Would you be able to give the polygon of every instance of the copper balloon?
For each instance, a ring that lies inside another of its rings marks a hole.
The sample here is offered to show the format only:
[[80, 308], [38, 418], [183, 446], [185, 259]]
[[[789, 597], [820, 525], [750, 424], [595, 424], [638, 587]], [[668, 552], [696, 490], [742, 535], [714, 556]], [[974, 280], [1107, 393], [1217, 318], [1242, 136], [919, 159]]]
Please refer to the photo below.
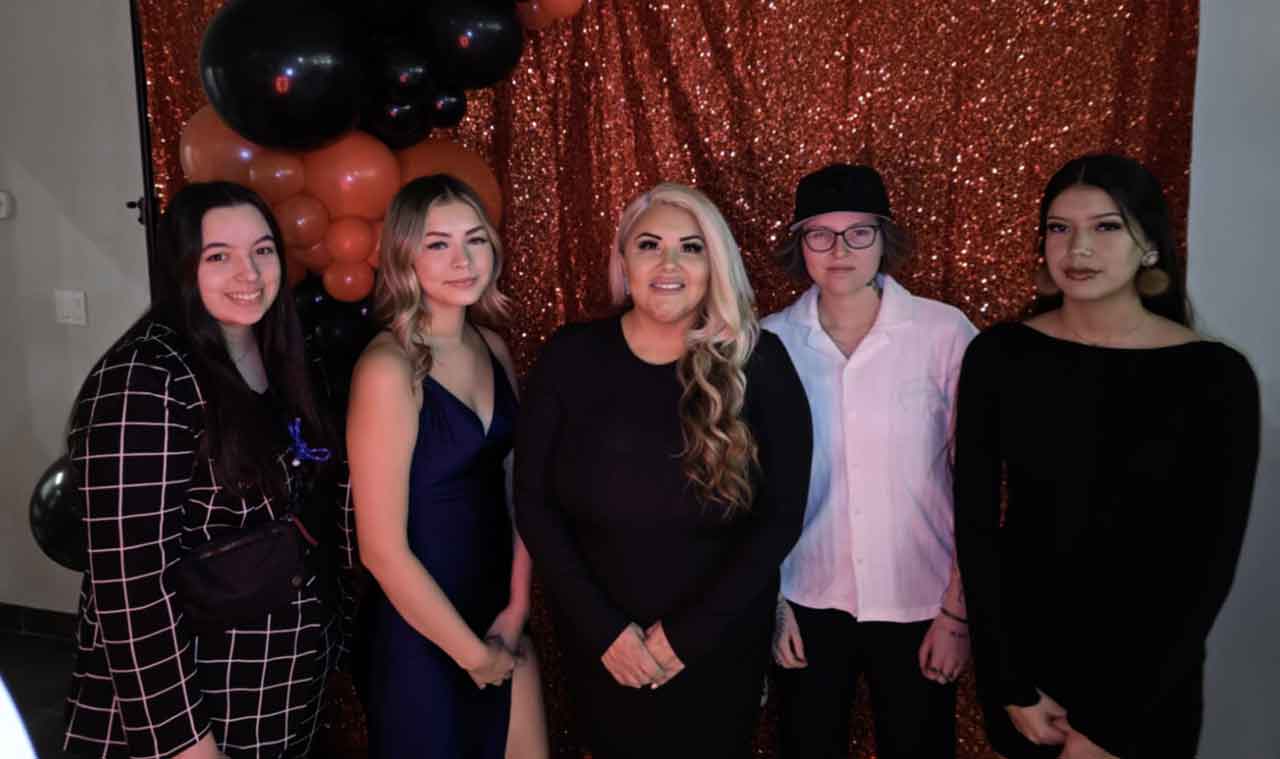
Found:
[[300, 250], [310, 247], [322, 239], [329, 223], [330, 214], [323, 204], [315, 198], [304, 194], [299, 194], [288, 198], [273, 209], [285, 240], [286, 247], [290, 250]]
[[363, 261], [369, 256], [374, 244], [374, 232], [369, 221], [356, 217], [345, 217], [331, 222], [325, 234], [324, 245], [334, 260], [339, 261], [354, 262]]
[[536, 0], [542, 4], [542, 11], [552, 19], [565, 19], [575, 15], [581, 10], [584, 4], [584, 0]]
[[333, 262], [333, 258], [328, 249], [323, 239], [314, 244], [303, 249], [300, 256], [307, 270], [317, 273], [321, 273]]
[[376, 269], [380, 266], [381, 256], [381, 248], [385, 222], [385, 219], [380, 219], [372, 224], [374, 235], [374, 241], [370, 252], [366, 260], [369, 265]]
[[269, 203], [275, 204], [301, 192], [304, 187], [304, 172], [301, 158], [296, 155], [280, 151], [263, 149], [250, 160], [247, 184]]
[[206, 104], [195, 113], [181, 130], [179, 141], [179, 155], [183, 173], [188, 181], [197, 182], [220, 180], [235, 182], [244, 185], [250, 185], [251, 164], [267, 150], [240, 136], [224, 123], [211, 106]]
[[400, 184], [400, 170], [395, 157], [378, 139], [356, 130], [329, 146], [304, 154], [305, 184], [308, 193], [323, 202], [333, 217], [356, 216], [371, 220], [382, 217]]
[[494, 172], [487, 162], [477, 154], [454, 142], [443, 139], [433, 138], [396, 153], [404, 183], [419, 177], [434, 174], [449, 174], [469, 185], [479, 196], [491, 221], [496, 225], [500, 222], [502, 215], [502, 191]]
[[517, 14], [523, 26], [528, 30], [539, 31], [546, 28], [555, 22], [559, 18], [548, 13], [542, 0], [519, 0], [516, 4]]
[[322, 277], [325, 290], [337, 300], [350, 303], [361, 300], [371, 293], [374, 283], [374, 274], [372, 268], [364, 262], [335, 261], [324, 269]]

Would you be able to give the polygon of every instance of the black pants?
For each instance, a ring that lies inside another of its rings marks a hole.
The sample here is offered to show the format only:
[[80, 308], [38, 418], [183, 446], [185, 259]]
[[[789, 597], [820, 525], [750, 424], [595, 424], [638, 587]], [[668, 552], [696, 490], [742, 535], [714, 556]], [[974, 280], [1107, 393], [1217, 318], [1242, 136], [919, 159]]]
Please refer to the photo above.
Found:
[[[1134, 709], [1133, 745], [1112, 748], [1125, 759], [1195, 759], [1202, 723], [1203, 662], [1202, 661], [1171, 687], [1162, 700], [1145, 711]], [[983, 704], [988, 739], [994, 749], [1007, 759], [1056, 759], [1061, 752], [1061, 746], [1039, 746], [1030, 742], [1017, 731], [1003, 706]], [[1070, 719], [1070, 707], [1064, 703]]]
[[917, 653], [931, 622], [906, 623], [860, 622], [843, 611], [810, 609], [792, 603], [808, 666], [802, 669], [774, 669], [780, 708], [780, 759], [846, 759], [850, 754], [850, 726], [858, 674], [865, 673], [870, 687], [877, 759], [952, 759], [955, 755], [955, 685], [939, 685], [921, 675]]

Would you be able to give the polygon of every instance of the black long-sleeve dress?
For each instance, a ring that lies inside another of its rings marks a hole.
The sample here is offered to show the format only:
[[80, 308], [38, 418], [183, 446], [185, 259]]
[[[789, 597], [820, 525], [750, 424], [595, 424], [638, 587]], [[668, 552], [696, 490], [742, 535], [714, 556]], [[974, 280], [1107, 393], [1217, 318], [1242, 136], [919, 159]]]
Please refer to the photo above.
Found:
[[[331, 594], [319, 592], [327, 579], [318, 572], [298, 587], [294, 602], [253, 624], [197, 635], [188, 625], [172, 579], [175, 563], [187, 552], [207, 542], [280, 517], [285, 506], [254, 483], [239, 497], [221, 485], [200, 441], [206, 432], [205, 397], [189, 364], [189, 347], [169, 328], [145, 317], [127, 332], [92, 369], [76, 400], [68, 442], [71, 459], [78, 467], [88, 530], [89, 565], [80, 594], [76, 665], [67, 705], [66, 751], [77, 756], [146, 759], [169, 758], [211, 732], [229, 757], [299, 757], [309, 754], [317, 729], [326, 677], [336, 664], [340, 647], [341, 622]], [[349, 508], [338, 502], [345, 491], [320, 487], [311, 493], [333, 495], [333, 501], [312, 505], [304, 514], [315, 536], [332, 544], [338, 560], [352, 561]], [[304, 461], [294, 466], [283, 416], [277, 472], [286, 492], [299, 488], [309, 469]], [[278, 415], [275, 404], [264, 398], [262, 413]]]
[[[574, 702], [597, 759], [621, 757], [745, 757], [756, 720], [769, 649], [780, 564], [799, 536], [807, 492], [812, 443], [810, 416], [803, 388], [782, 344], [773, 333], [763, 332], [748, 365], [744, 416], [758, 444], [760, 465], [750, 512], [727, 520], [721, 507], [699, 500], [682, 471], [683, 443], [677, 409], [681, 391], [674, 364], [651, 365], [636, 357], [625, 342], [619, 317], [563, 328], [548, 342], [529, 380], [517, 432], [515, 488], [517, 524], [551, 597]], [[617, 684], [600, 659], [629, 622], [645, 627], [660, 621], [686, 669], [659, 689], [632, 689]]]
[[[959, 385], [955, 480], [958, 557], [967, 597], [979, 689], [988, 710], [988, 728], [994, 747], [1011, 757], [1040, 755], [1011, 728], [1002, 706], [1034, 704], [1038, 687], [1065, 708], [1072, 727], [1118, 757], [1193, 757], [1200, 725], [1201, 682], [1205, 640], [1232, 582], [1247, 518], [1258, 456], [1259, 406], [1257, 381], [1245, 358], [1225, 345], [1204, 341], [1156, 349], [1105, 349], [1057, 339], [1020, 323], [996, 326], [974, 339], [965, 356]], [[1007, 472], [1007, 509], [1001, 526], [1001, 472]]]

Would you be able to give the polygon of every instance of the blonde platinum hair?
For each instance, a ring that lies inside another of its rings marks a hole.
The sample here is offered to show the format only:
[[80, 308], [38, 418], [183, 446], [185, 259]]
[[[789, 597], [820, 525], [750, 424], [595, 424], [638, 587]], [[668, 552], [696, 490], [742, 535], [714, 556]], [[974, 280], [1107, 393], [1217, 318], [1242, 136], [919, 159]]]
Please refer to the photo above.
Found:
[[707, 197], [691, 187], [664, 182], [631, 202], [622, 213], [609, 258], [609, 283], [612, 302], [616, 305], [628, 304], [624, 263], [627, 242], [639, 217], [654, 205], [668, 205], [690, 213], [702, 231], [709, 265], [709, 287], [686, 339], [686, 351], [677, 363], [677, 375], [683, 389], [679, 409], [684, 445], [681, 455], [684, 471], [704, 501], [722, 505], [728, 514], [749, 509], [753, 498], [752, 471], [758, 462], [756, 441], [742, 417], [746, 386], [745, 366], [757, 342], [759, 326], [754, 310], [754, 295], [736, 243], [723, 216]]
[[410, 358], [414, 371], [415, 382], [421, 382], [432, 366], [432, 354], [424, 336], [430, 332], [431, 312], [413, 264], [426, 232], [426, 217], [431, 208], [441, 204], [462, 203], [472, 208], [488, 238], [494, 257], [491, 277], [478, 301], [467, 309], [467, 319], [496, 327], [506, 319], [509, 299], [499, 291], [497, 284], [504, 258], [500, 239], [479, 198], [468, 185], [450, 175], [438, 174], [414, 179], [403, 187], [394, 197], [384, 219], [379, 252], [380, 264], [374, 297], [375, 314]]

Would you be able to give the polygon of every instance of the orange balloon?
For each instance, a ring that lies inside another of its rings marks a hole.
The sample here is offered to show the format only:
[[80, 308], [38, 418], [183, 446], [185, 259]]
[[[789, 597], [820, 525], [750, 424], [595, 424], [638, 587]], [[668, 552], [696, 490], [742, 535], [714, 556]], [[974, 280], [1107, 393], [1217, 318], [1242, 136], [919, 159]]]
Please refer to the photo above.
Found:
[[370, 223], [357, 217], [346, 217], [332, 222], [325, 233], [324, 244], [335, 261], [362, 261], [367, 258], [374, 244], [374, 233]]
[[299, 156], [284, 152], [264, 149], [250, 160], [248, 166], [248, 186], [264, 198], [268, 203], [275, 204], [301, 192], [304, 187], [304, 174], [302, 161]]
[[345, 302], [354, 302], [365, 298], [372, 290], [374, 282], [374, 271], [364, 262], [335, 261], [325, 268], [322, 278], [325, 289], [335, 299]]
[[540, 0], [544, 12], [554, 19], [561, 19], [568, 18], [578, 13], [584, 5], [584, 0]]
[[306, 269], [318, 273], [322, 272], [333, 262], [333, 258], [323, 240], [303, 250], [301, 257]]
[[412, 179], [433, 174], [449, 174], [469, 185], [479, 197], [491, 222], [496, 226], [501, 221], [502, 207], [502, 193], [497, 179], [492, 169], [479, 155], [449, 140], [435, 138], [426, 140], [397, 153], [403, 179], [406, 184]]
[[516, 7], [517, 14], [523, 27], [532, 31], [538, 31], [546, 28], [558, 19], [548, 14], [542, 0], [518, 0]]
[[371, 251], [366, 261], [370, 266], [376, 269], [380, 267], [381, 245], [385, 220], [380, 219], [373, 223], [374, 237], [374, 243]]
[[225, 124], [210, 105], [206, 104], [196, 112], [183, 128], [179, 139], [179, 158], [184, 175], [189, 182], [223, 180], [248, 185], [250, 178], [250, 162], [265, 149], [241, 137]]
[[383, 216], [400, 184], [400, 170], [395, 157], [383, 143], [366, 133], [354, 131], [331, 145], [304, 154], [303, 159], [306, 192], [320, 200], [334, 217], [358, 216], [371, 221]]
[[307, 195], [299, 194], [285, 200], [273, 208], [285, 240], [286, 248], [301, 250], [313, 245], [321, 240], [329, 224], [329, 213], [321, 202]]

